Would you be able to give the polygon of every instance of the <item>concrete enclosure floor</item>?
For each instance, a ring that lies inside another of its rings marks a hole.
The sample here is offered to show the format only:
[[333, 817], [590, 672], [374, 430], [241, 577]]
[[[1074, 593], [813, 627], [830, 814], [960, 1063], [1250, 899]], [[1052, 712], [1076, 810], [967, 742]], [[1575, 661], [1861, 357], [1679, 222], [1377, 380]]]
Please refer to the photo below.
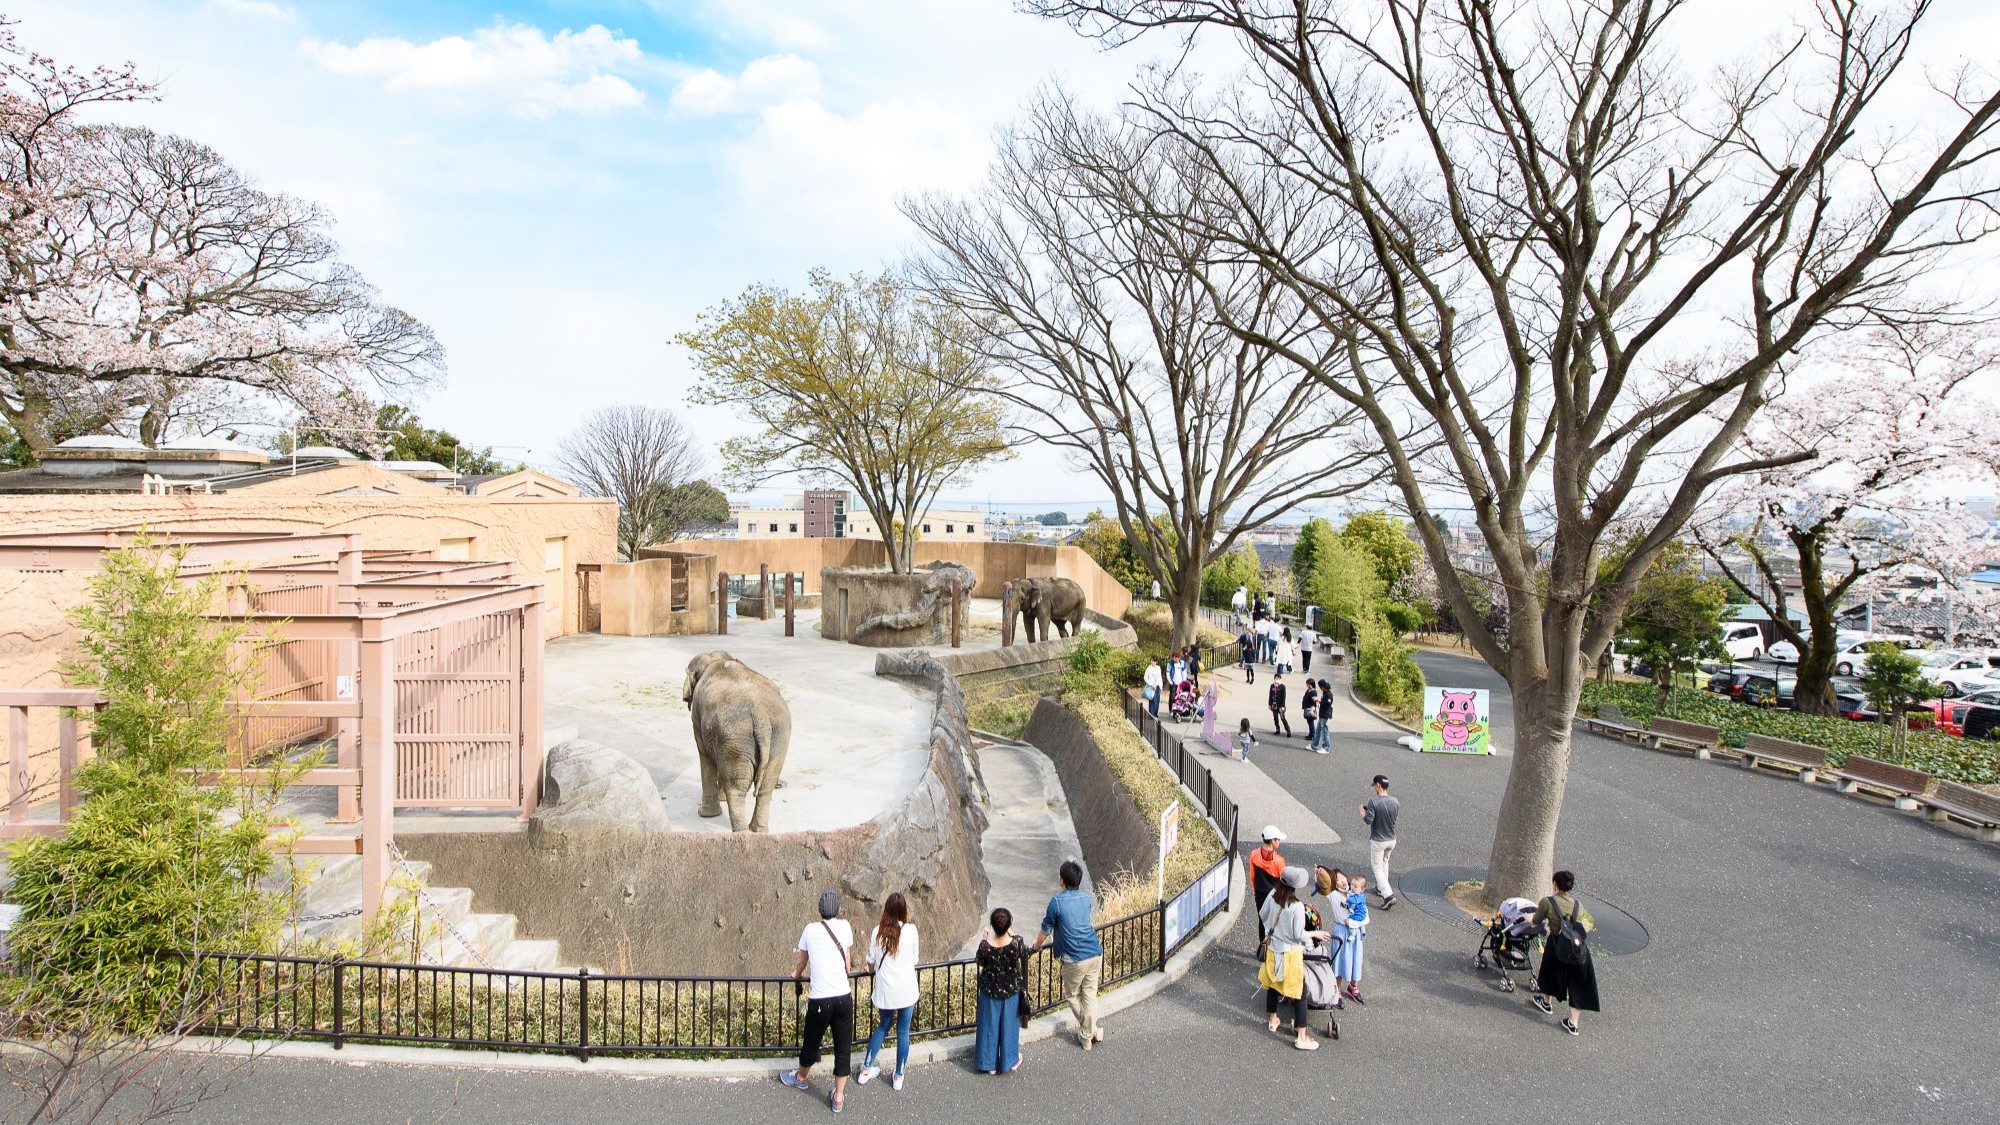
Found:
[[795, 637], [784, 637], [782, 620], [731, 619], [729, 635], [633, 637], [578, 634], [550, 641], [546, 650], [545, 726], [552, 740], [572, 734], [630, 754], [653, 774], [675, 830], [728, 832], [728, 817], [700, 818], [700, 773], [688, 710], [680, 697], [687, 662], [701, 653], [726, 650], [778, 684], [790, 707], [794, 730], [769, 825], [772, 832], [833, 829], [869, 821], [894, 805], [916, 786], [928, 762], [928, 734], [935, 702], [929, 693], [903, 682], [874, 676], [875, 649], [823, 641], [816, 632], [817, 611], [797, 614]]

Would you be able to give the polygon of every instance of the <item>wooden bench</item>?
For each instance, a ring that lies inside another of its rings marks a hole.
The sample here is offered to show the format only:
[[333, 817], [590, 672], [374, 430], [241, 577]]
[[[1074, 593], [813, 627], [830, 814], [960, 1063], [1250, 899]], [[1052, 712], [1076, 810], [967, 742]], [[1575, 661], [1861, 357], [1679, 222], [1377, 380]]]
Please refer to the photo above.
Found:
[[1801, 782], [1810, 783], [1815, 781], [1819, 771], [1827, 768], [1827, 751], [1823, 748], [1756, 733], [1747, 733], [1741, 755], [1746, 765], [1754, 770], [1763, 764], [1793, 770]]
[[1693, 750], [1696, 758], [1706, 760], [1720, 741], [1720, 730], [1714, 727], [1656, 716], [1649, 723], [1644, 736], [1651, 747], [1658, 749], [1664, 746]]
[[1922, 801], [1929, 809], [1928, 817], [1937, 823], [1956, 818], [1974, 827], [1976, 838], [1984, 842], [2000, 842], [2000, 796], [1970, 786], [1948, 781], [1940, 781], [1935, 792]]
[[1883, 793], [1893, 798], [1895, 808], [1902, 811], [1916, 811], [1922, 803], [1920, 799], [1929, 793], [1934, 783], [1933, 779], [1922, 771], [1858, 755], [1849, 755], [1839, 769], [1830, 773], [1842, 793], [1852, 794], [1863, 788]]
[[1645, 729], [1632, 724], [1616, 704], [1603, 704], [1598, 707], [1596, 716], [1586, 720], [1586, 729], [1601, 734], [1620, 736], [1629, 740], [1639, 738], [1645, 735]]

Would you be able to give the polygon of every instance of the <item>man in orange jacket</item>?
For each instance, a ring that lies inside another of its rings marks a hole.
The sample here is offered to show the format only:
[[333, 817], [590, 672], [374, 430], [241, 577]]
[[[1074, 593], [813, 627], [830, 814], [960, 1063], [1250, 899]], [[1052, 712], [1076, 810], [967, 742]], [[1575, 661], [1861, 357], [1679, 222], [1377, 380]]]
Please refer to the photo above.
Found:
[[1267, 940], [1261, 915], [1261, 906], [1279, 882], [1287, 864], [1277, 848], [1286, 835], [1275, 825], [1267, 825], [1262, 832], [1263, 845], [1251, 850], [1246, 857], [1253, 899], [1253, 914], [1258, 917], [1259, 954], [1260, 960]]

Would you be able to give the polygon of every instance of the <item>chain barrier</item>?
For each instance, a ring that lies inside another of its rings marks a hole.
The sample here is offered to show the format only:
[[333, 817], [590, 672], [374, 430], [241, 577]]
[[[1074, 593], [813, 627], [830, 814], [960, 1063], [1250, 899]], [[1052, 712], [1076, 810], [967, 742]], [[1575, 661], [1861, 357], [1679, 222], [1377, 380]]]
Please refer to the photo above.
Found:
[[391, 840], [387, 847], [394, 862], [411, 880], [413, 891], [421, 905], [431, 910], [446, 933], [462, 947], [482, 969], [495, 969], [493, 965], [484, 958], [477, 944], [470, 940], [445, 917], [443, 909], [425, 893], [425, 886], [422, 880], [410, 865], [395, 843]]

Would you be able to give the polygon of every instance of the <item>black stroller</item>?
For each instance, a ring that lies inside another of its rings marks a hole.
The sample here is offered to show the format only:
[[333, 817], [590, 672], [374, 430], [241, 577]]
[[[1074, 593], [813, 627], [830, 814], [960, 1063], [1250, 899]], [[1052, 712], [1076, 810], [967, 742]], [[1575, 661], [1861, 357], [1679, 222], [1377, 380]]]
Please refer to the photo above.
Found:
[[1536, 903], [1526, 898], [1512, 897], [1503, 901], [1482, 936], [1482, 941], [1474, 960], [1474, 969], [1483, 970], [1491, 968], [1498, 970], [1502, 992], [1517, 991], [1512, 973], [1531, 970], [1531, 951], [1539, 933], [1535, 915]]

